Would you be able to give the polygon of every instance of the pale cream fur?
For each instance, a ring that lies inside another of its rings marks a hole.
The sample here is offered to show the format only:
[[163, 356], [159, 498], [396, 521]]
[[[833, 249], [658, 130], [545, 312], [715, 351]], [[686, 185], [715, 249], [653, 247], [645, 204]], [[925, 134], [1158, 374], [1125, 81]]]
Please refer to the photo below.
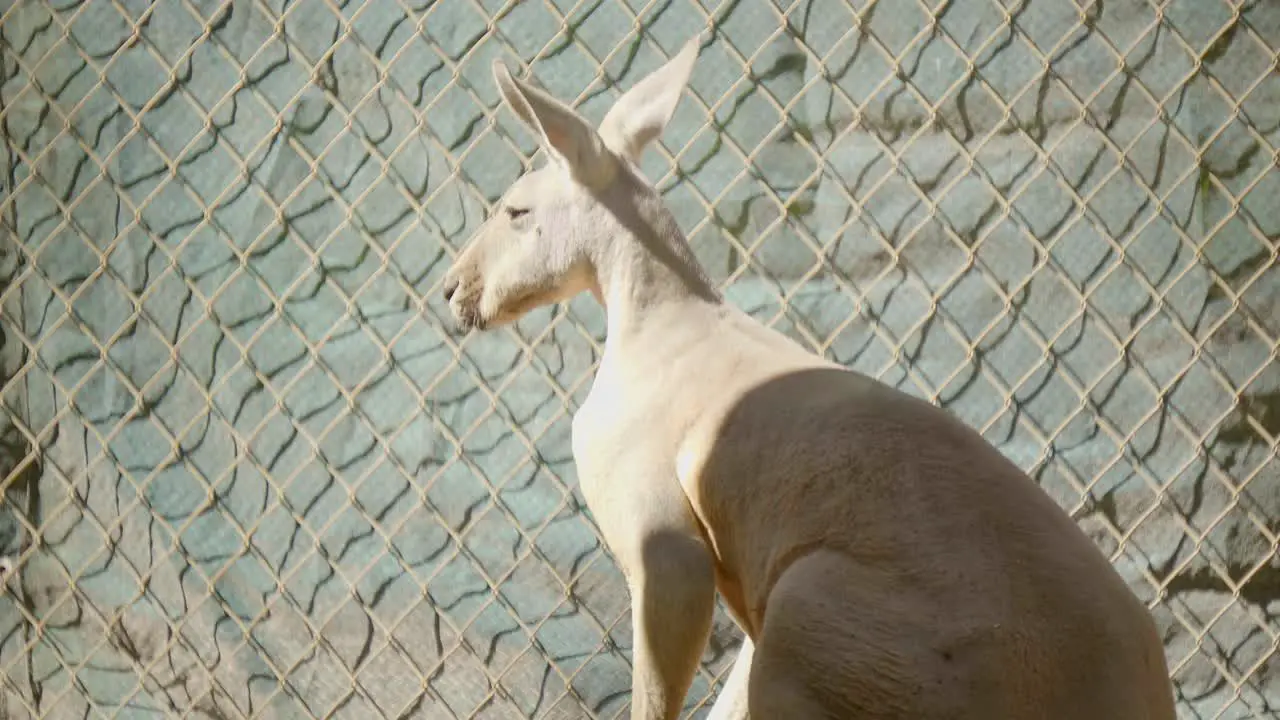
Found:
[[726, 303], [699, 267], [676, 223], [634, 164], [671, 119], [700, 49], [696, 38], [668, 63], [625, 94], [596, 131], [571, 109], [495, 64], [494, 75], [507, 105], [536, 132], [551, 161], [517, 180], [448, 273], [444, 294], [463, 329], [486, 329], [513, 322], [530, 310], [589, 290], [606, 307], [608, 336], [592, 390], [573, 420], [573, 452], [583, 493], [627, 579], [633, 606], [634, 652], [632, 718], [676, 718], [709, 633], [717, 587], [748, 638], [711, 717], [716, 718], [844, 718], [1162, 720], [1175, 718], [1161, 641], [1147, 611], [1076, 524], [1027, 477], [972, 430], [944, 411], [827, 361]]

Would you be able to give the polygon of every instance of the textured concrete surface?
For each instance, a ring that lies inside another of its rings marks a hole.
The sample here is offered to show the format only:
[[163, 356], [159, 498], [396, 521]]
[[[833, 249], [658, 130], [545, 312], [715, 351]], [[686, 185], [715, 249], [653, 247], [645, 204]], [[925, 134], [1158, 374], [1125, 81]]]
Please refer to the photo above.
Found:
[[[446, 331], [436, 285], [450, 258], [534, 148], [533, 137], [496, 103], [490, 60], [531, 61], [541, 84], [597, 121], [618, 94], [709, 21], [696, 4], [526, 2], [502, 9], [494, 0], [429, 2], [32, 2], [0, 3], [0, 130], [5, 140], [0, 347], [4, 551], [22, 559], [0, 599], [0, 716], [233, 717], [613, 717], [627, 708], [630, 632], [625, 592], [578, 493], [568, 445], [569, 414], [586, 391], [604, 318], [587, 298], [536, 313], [511, 332], [457, 339]], [[1280, 473], [1274, 445], [1280, 430], [1280, 271], [1277, 267], [1280, 7], [1265, 1], [1150, 4], [954, 1], [931, 24], [925, 4], [816, 0], [788, 5], [739, 0], [712, 7], [716, 29], [663, 146], [644, 160], [703, 261], [736, 303], [842, 362], [942, 404], [982, 431], [1077, 517], [1158, 617], [1184, 717], [1267, 717], [1280, 701], [1274, 649], [1280, 600]], [[723, 613], [688, 705], [698, 715], [739, 640]]]

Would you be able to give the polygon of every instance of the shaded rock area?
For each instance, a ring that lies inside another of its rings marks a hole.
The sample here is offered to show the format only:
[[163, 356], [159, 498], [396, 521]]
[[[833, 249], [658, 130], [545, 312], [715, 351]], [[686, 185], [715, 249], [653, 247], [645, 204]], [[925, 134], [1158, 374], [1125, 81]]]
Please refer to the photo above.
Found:
[[[615, 717], [628, 707], [631, 632], [625, 587], [578, 492], [569, 447], [570, 414], [585, 395], [604, 334], [603, 315], [588, 297], [535, 313], [510, 331], [460, 338], [451, 334], [437, 285], [452, 256], [535, 151], [534, 137], [497, 103], [490, 60], [531, 63], [539, 83], [598, 122], [616, 97], [702, 27], [716, 26], [662, 147], [643, 160], [704, 264], [735, 303], [839, 361], [945, 406], [981, 431], [1073, 513], [1158, 618], [1183, 718], [1264, 718], [1278, 706], [1280, 438], [1280, 270], [1275, 261], [1280, 222], [1280, 6], [1270, 2], [1092, 2], [957, 0], [950, 3], [732, 0], [707, 10], [694, 3], [327, 0], [93, 0], [0, 4], [0, 134], [4, 139], [0, 259], [0, 553], [16, 559], [0, 600], [0, 717], [484, 717]], [[700, 718], [733, 658], [740, 634], [722, 611], [687, 708]]]

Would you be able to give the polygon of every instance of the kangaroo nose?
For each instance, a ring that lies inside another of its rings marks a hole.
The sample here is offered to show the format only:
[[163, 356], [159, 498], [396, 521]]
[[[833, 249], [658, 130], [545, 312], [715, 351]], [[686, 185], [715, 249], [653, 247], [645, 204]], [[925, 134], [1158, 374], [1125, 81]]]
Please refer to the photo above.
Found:
[[459, 285], [458, 281], [454, 279], [450, 279], [445, 282], [443, 289], [443, 297], [446, 302], [450, 302]]

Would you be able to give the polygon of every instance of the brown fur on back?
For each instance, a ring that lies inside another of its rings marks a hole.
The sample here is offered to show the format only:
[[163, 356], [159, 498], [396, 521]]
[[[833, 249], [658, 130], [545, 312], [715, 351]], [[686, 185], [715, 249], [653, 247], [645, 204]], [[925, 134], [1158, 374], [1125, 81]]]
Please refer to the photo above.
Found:
[[[696, 506], [728, 582], [742, 588], [741, 613], [761, 636], [761, 652], [773, 636], [795, 671], [840, 691], [813, 689], [851, 717], [970, 717], [1141, 718], [1146, 714], [1133, 689], [1145, 686], [1165, 690], [1150, 701], [1172, 714], [1165, 666], [1150, 616], [1087, 537], [1026, 475], [972, 430], [941, 409], [843, 369], [811, 368], [773, 376], [741, 393], [727, 411], [714, 414], [714, 438], [698, 466]], [[848, 652], [839, 658], [805, 655], [806, 639]]]

